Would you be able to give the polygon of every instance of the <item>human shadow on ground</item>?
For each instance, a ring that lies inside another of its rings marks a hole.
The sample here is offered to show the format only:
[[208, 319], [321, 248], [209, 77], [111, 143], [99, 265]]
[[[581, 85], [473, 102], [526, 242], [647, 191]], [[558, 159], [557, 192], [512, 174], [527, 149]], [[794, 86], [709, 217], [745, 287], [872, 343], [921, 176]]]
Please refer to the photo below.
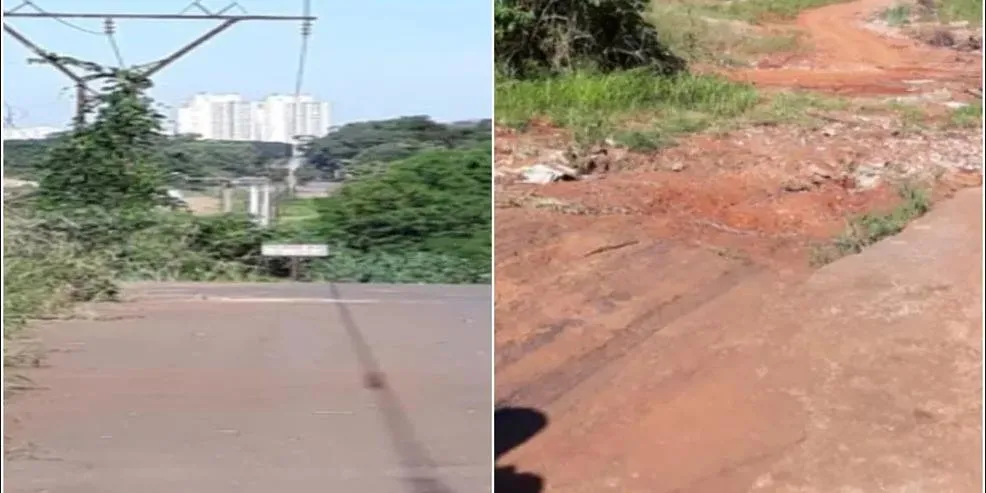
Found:
[[[495, 410], [494, 418], [494, 444], [496, 461], [506, 453], [527, 441], [546, 427], [548, 422], [547, 416], [541, 412], [533, 409], [508, 407]], [[542, 477], [536, 474], [519, 471], [513, 466], [503, 466], [497, 465], [495, 469], [494, 484], [494, 493], [540, 493], [544, 487], [544, 481]]]

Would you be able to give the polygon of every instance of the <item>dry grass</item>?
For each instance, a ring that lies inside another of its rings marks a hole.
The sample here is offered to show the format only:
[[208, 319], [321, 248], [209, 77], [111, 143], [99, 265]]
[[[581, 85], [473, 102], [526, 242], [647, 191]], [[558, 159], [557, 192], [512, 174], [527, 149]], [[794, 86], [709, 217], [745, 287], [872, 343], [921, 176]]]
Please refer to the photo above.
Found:
[[801, 35], [794, 29], [766, 29], [738, 19], [729, 18], [714, 8], [715, 4], [699, 1], [654, 2], [649, 18], [657, 28], [661, 40], [675, 53], [691, 62], [721, 66], [745, 66], [770, 53], [799, 51], [805, 49]]

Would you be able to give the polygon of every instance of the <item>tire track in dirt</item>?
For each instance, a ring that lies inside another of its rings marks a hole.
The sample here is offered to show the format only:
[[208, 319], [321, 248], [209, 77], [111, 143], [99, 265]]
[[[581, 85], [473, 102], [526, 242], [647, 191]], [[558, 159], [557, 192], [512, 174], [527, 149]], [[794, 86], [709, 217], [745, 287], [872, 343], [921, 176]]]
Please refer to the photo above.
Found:
[[759, 68], [734, 71], [729, 74], [733, 78], [761, 86], [803, 89], [857, 95], [881, 95], [910, 93], [918, 89], [912, 80], [925, 80], [958, 85], [965, 88], [981, 87], [982, 55], [923, 45], [915, 40], [891, 38], [866, 28], [864, 24], [867, 17], [893, 6], [894, 0], [860, 0], [847, 3], [841, 3], [806, 11], [798, 17], [795, 25], [809, 37], [814, 49], [808, 55], [791, 57], [780, 67], [771, 69]]
[[[623, 328], [616, 331], [609, 340], [512, 391], [503, 401], [507, 406], [545, 408], [614, 361], [632, 352], [633, 348], [639, 345], [667, 325], [699, 308], [745, 281], [759, 269], [751, 266], [741, 266], [725, 271], [710, 283], [700, 285], [695, 290], [676, 296], [667, 302], [648, 309]], [[560, 330], [548, 332], [552, 335], [544, 340], [533, 337], [535, 347], [526, 349], [525, 354], [554, 340]], [[520, 359], [516, 356], [510, 359]]]

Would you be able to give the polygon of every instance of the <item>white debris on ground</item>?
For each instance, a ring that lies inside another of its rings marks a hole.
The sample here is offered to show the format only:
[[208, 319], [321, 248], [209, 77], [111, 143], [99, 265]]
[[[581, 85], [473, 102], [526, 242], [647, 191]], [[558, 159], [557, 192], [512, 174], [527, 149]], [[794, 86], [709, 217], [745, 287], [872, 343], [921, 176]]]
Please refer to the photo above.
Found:
[[578, 172], [573, 168], [566, 166], [556, 164], [552, 165], [542, 164], [535, 164], [535, 165], [524, 168], [519, 171], [521, 182], [535, 184], [545, 184], [559, 181], [572, 180], [578, 179]]

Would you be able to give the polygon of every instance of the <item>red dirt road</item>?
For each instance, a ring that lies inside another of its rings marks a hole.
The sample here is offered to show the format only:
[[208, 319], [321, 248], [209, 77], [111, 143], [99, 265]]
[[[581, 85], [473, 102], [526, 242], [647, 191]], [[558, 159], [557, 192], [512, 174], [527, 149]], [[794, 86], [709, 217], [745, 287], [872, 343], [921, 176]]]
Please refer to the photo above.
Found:
[[895, 5], [894, 0], [860, 0], [846, 3], [840, 3], [804, 12], [797, 18], [796, 26], [806, 34], [813, 48], [810, 55], [783, 57], [784, 61], [779, 67], [769, 68], [770, 62], [764, 62], [760, 68], [735, 72], [731, 76], [763, 86], [806, 89], [858, 95], [902, 94], [919, 90], [912, 81], [929, 80], [939, 82], [928, 86], [938, 89], [945, 85], [955, 85], [960, 88], [982, 88], [982, 53], [960, 53], [955, 51], [930, 47], [913, 40], [885, 36], [864, 27], [865, 18]]
[[[693, 135], [668, 150], [625, 156], [614, 170], [577, 181], [535, 187], [506, 181], [498, 185], [496, 219], [496, 397], [498, 406], [536, 410], [548, 421], [542, 431], [497, 459], [498, 467], [542, 481], [540, 488], [514, 489], [520, 493], [741, 493], [916, 492], [971, 493], [981, 491], [982, 334], [982, 129], [904, 129], [891, 115], [825, 114], [831, 125], [754, 127], [719, 135]], [[733, 75], [765, 87], [811, 89], [853, 95], [892, 95], [946, 87], [957, 100], [964, 89], [980, 87], [981, 58], [868, 32], [862, 20], [893, 2], [864, 0], [808, 11], [797, 20], [818, 51]], [[890, 208], [897, 200], [891, 177], [932, 184], [936, 201], [933, 211], [894, 237], [816, 271], [808, 266], [812, 245], [845, 231], [847, 216]], [[498, 128], [497, 165], [518, 169], [566, 147], [564, 132], [536, 124], [522, 132]], [[887, 180], [864, 187], [860, 171], [869, 168]]]
[[[228, 285], [208, 286], [164, 284], [137, 286], [139, 301], [100, 309], [109, 320], [54, 323], [39, 332], [50, 353], [48, 367], [27, 372], [44, 389], [17, 394], [7, 402], [8, 457], [4, 467], [5, 491], [25, 493], [126, 493], [318, 491], [360, 492], [489, 491], [490, 438], [489, 287], [341, 286], [342, 295], [384, 370], [389, 391], [364, 388], [362, 370], [325, 285]], [[406, 411], [408, 423], [393, 409], [398, 405]], [[449, 487], [435, 490], [429, 476]]]

